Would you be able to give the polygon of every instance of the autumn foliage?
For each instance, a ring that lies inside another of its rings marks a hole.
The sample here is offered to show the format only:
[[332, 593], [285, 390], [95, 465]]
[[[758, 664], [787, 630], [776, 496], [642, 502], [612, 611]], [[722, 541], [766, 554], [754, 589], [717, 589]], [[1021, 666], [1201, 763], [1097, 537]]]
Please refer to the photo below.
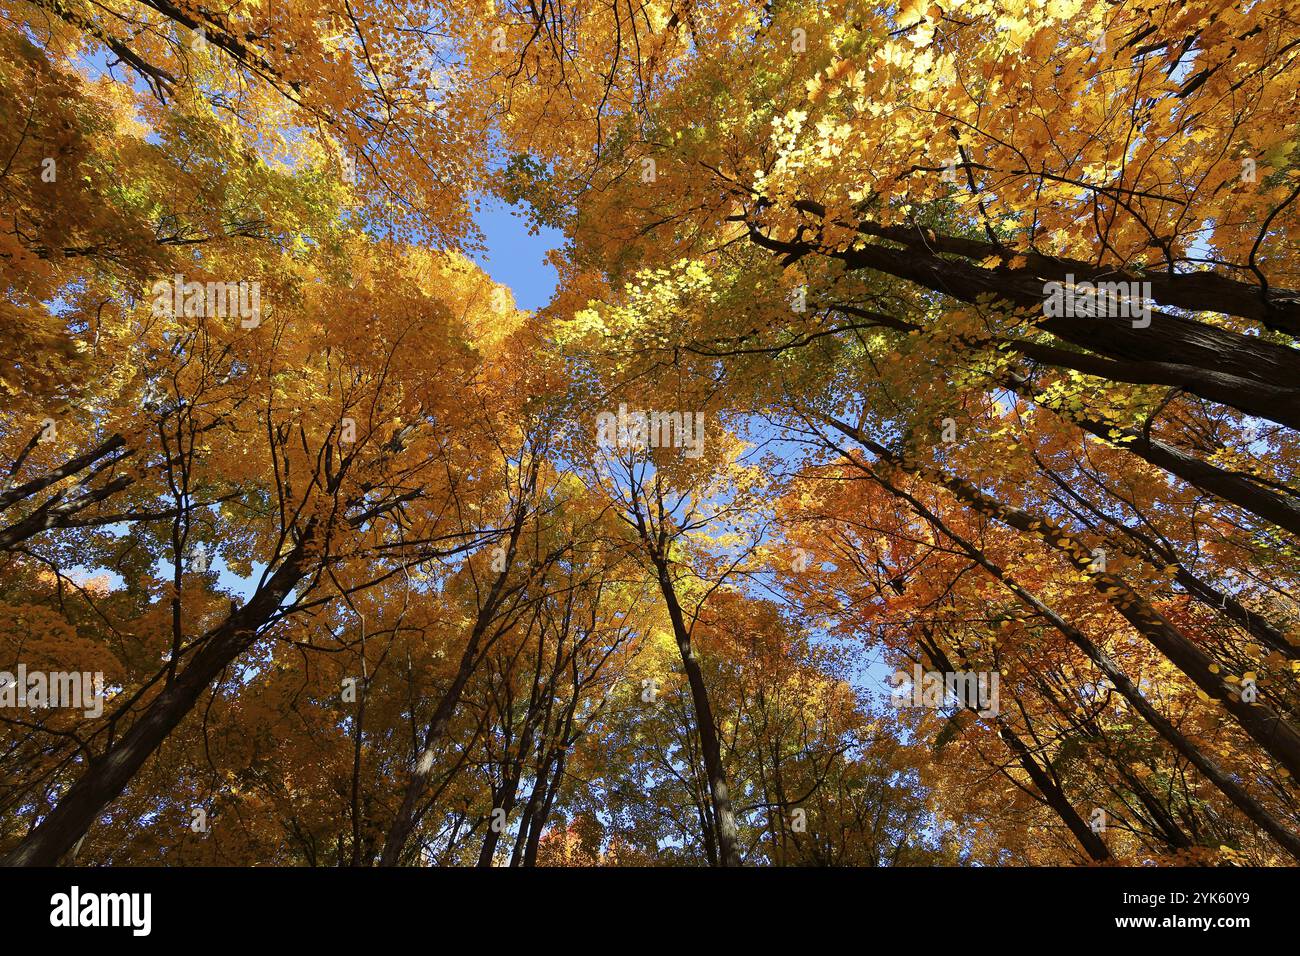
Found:
[[[637, 866], [1294, 865], [1300, 844], [1300, 3], [1205, 0], [817, 0], [235, 2], [218, 8], [191, 0], [0, 0], [0, 830], [5, 864]], [[477, 264], [476, 208], [489, 197], [564, 235], [551, 303], [527, 312]], [[21, 674], [85, 675], [93, 700], [18, 699]], [[921, 675], [979, 675], [992, 698], [924, 697]]]

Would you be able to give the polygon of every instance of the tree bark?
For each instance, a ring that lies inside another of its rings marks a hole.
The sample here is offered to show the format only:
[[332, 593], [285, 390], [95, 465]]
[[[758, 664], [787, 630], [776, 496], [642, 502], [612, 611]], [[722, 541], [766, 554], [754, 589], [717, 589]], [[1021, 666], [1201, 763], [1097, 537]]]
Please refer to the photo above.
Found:
[[[1038, 761], [1030, 749], [1016, 733], [1007, 719], [1000, 714], [995, 717], [998, 734], [1029, 777], [1043, 799], [1056, 814], [1094, 862], [1105, 862], [1111, 858], [1110, 851], [1102, 839], [1077, 812], [1059, 784]], [[927, 640], [924, 651], [947, 672], [957, 670], [938, 645], [931, 640]]]
[[[1035, 325], [1085, 352], [1072, 356], [1079, 369], [1119, 381], [1172, 386], [1259, 417], [1300, 429], [1300, 356], [1292, 349], [1171, 314], [1152, 311], [1149, 325], [1136, 329], [1129, 318], [1044, 316]], [[984, 269], [960, 259], [944, 258], [925, 248], [898, 249], [876, 244], [822, 254], [804, 241], [783, 241], [766, 235], [751, 221], [749, 235], [752, 242], [793, 262], [814, 252], [843, 262], [850, 270], [869, 269], [909, 281], [925, 288], [974, 305], [988, 295], [1016, 307], [1040, 309], [1047, 296], [1044, 278], [1026, 270]]]
[[720, 867], [740, 866], [737, 829], [724, 767], [722, 763], [719, 740], [706, 685], [698, 661], [694, 655], [691, 638], [669, 574], [665, 558], [657, 553], [652, 556], [690, 689], [713, 811], [715, 835]]

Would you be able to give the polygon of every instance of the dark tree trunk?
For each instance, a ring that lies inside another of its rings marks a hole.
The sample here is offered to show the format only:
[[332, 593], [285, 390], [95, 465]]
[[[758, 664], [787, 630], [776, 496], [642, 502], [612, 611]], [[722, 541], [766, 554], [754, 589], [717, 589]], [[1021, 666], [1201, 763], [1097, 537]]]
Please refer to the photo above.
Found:
[[1015, 529], [1035, 536], [1066, 558], [1078, 570], [1085, 573], [1093, 588], [1160, 652], [1209, 697], [1220, 702], [1254, 740], [1290, 772], [1292, 779], [1300, 779], [1300, 733], [1278, 713], [1262, 702], [1248, 703], [1233, 694], [1231, 688], [1211, 669], [1215, 662], [1204, 651], [1169, 623], [1155, 608], [1116, 575], [1092, 569], [1093, 554], [1049, 520], [997, 501], [963, 479], [935, 468], [923, 467], [887, 449], [852, 426], [832, 420], [830, 424], [891, 465], [943, 487], [976, 512], [995, 519]]
[[[1300, 428], [1300, 359], [1292, 349], [1174, 315], [1153, 311], [1148, 326], [1136, 329], [1129, 318], [1043, 316], [1036, 325], [1084, 352], [1074, 354], [1029, 343], [1017, 347], [1032, 359], [1035, 347], [1070, 356], [1071, 367], [1117, 381], [1171, 386], [1293, 428]], [[900, 249], [870, 243], [862, 248], [828, 253], [851, 269], [872, 269], [971, 304], [988, 295], [1014, 306], [1039, 310], [1046, 297], [1043, 276], [1027, 270], [985, 269], [959, 259], [945, 258], [923, 247]], [[769, 238], [751, 223], [750, 238], [755, 244], [795, 261], [816, 251], [812, 245]]]
[[654, 558], [661, 590], [666, 604], [681, 658], [688, 680], [711, 800], [719, 866], [740, 866], [737, 828], [731, 804], [729, 788], [721, 758], [720, 744], [705, 681], [692, 647], [691, 638], [668, 571], [666, 559], [656, 553]]

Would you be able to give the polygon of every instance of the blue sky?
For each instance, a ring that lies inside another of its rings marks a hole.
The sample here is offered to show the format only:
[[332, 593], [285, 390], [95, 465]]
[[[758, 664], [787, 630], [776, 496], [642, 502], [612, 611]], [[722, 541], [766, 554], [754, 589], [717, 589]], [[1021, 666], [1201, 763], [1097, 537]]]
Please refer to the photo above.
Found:
[[543, 261], [547, 253], [563, 244], [563, 234], [554, 229], [542, 228], [538, 235], [529, 235], [525, 219], [506, 204], [489, 196], [483, 196], [481, 209], [474, 219], [485, 238], [486, 252], [471, 256], [495, 281], [512, 289], [517, 307], [535, 312], [548, 303], [554, 290], [557, 277], [555, 270]]

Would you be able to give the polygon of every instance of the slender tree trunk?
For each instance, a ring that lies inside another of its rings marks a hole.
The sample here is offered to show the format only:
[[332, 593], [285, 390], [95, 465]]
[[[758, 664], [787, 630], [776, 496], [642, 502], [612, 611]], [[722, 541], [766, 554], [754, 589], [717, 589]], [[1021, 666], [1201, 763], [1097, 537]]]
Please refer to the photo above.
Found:
[[1107, 754], [1109, 758], [1116, 767], [1126, 786], [1130, 789], [1147, 811], [1168, 848], [1173, 851], [1186, 850], [1194, 846], [1192, 839], [1187, 835], [1141, 780], [1134, 775], [1115, 756]]
[[1231, 687], [1216, 674], [1217, 666], [1203, 650], [1174, 627], [1140, 595], [1114, 574], [1093, 568], [1094, 555], [1050, 520], [999, 502], [966, 481], [939, 469], [925, 466], [897, 454], [869, 438], [856, 427], [825, 418], [834, 428], [853, 438], [888, 464], [945, 488], [970, 507], [1017, 530], [1037, 536], [1079, 570], [1106, 601], [1201, 690], [1232, 714], [1243, 729], [1266, 751], [1289, 771], [1293, 780], [1300, 779], [1300, 733], [1278, 713], [1262, 702], [1248, 703], [1235, 696]]
[[[504, 558], [504, 567], [495, 577], [487, 595], [478, 610], [472, 630], [461, 657], [455, 677], [436, 707], [421, 743], [421, 747], [403, 795], [403, 800], [388, 831], [378, 865], [397, 866], [421, 815], [420, 804], [432, 775], [439, 747], [446, 734], [465, 687], [480, 661], [480, 645], [489, 628], [496, 619], [504, 601], [510, 570], [518, 551], [518, 543], [529, 511], [524, 497], [516, 505]], [[535, 465], [526, 489], [531, 492], [536, 476]]]
[[397, 866], [408, 841], [419, 820], [419, 805], [431, 778], [437, 754], [436, 749], [446, 735], [453, 715], [476, 664], [478, 640], [480, 636], [477, 627], [462, 655], [456, 676], [441, 698], [424, 736], [421, 750], [404, 791], [403, 801], [389, 829], [379, 863], [382, 866]]
[[687, 675], [712, 805], [719, 866], [739, 866], [738, 833], [730, 798], [729, 788], [721, 758], [720, 744], [707, 690], [699, 664], [694, 654], [690, 635], [668, 571], [666, 560], [656, 553], [653, 557], [661, 589], [668, 611], [684, 669]]
[[[1115, 749], [1099, 726], [1089, 717], [1081, 721], [1075, 715], [1072, 708], [1041, 675], [1035, 681], [1040, 693], [1075, 730], [1091, 739], [1101, 740], [1103, 754], [1119, 775], [1121, 783], [1133, 793], [1146, 810], [1155, 826], [1159, 831], [1158, 835], [1168, 849], [1176, 851], [1192, 847], [1194, 843], [1177, 824], [1173, 817]], [[1120, 790], [1119, 785], [1107, 780], [1107, 785], [1118, 795]]]
[[997, 722], [999, 735], [1026, 772], [1043, 798], [1071, 832], [1091, 859], [1095, 862], [1104, 862], [1110, 859], [1111, 855], [1104, 842], [1078, 814], [1061, 788], [1040, 765], [1024, 742], [1011, 729], [1007, 721], [999, 717]]
[[535, 867], [539, 850], [540, 840], [550, 816], [563, 779], [567, 762], [567, 753], [561, 750], [556, 761], [554, 772], [547, 784], [541, 811], [534, 816], [525, 848], [523, 866]]
[[[999, 714], [995, 719], [999, 736], [1025, 771], [1043, 799], [1077, 840], [1082, 848], [1094, 862], [1105, 862], [1111, 858], [1110, 851], [1101, 838], [1077, 812], [1056, 779], [1041, 764], [1004, 716]], [[923, 649], [946, 673], [956, 670], [939, 645], [931, 639], [929, 630], [925, 628], [926, 638]]]
[[[1067, 410], [1054, 408], [1055, 414], [1096, 436], [1183, 480], [1190, 485], [1236, 506], [1295, 535], [1300, 536], [1300, 498], [1267, 488], [1245, 476], [1229, 472], [1133, 428], [1118, 428], [1108, 423], [1070, 414]], [[1009, 374], [1003, 383], [1030, 402], [1034, 400], [1034, 389], [1025, 377]]]
[[[516, 772], [494, 796], [493, 812], [498, 808], [503, 810], [507, 820], [516, 803], [519, 777]], [[500, 838], [502, 832], [489, 825], [482, 845], [476, 867], [485, 868], [491, 867]]]
[[[1194, 487], [1211, 494], [1300, 537], [1300, 499], [1278, 493], [1239, 475], [1232, 475], [1179, 449], [1144, 435], [1136, 429], [1125, 429], [1120, 437], [1124, 439], [1122, 447], [1153, 465], [1178, 477]], [[1113, 429], [1103, 423], [1075, 418], [1071, 420], [1089, 432], [1107, 441], [1112, 441], [1109, 435]]]
[[512, 850], [509, 866], [513, 868], [521, 865], [524, 859], [526, 845], [533, 826], [534, 817], [540, 807], [550, 760], [548, 752], [539, 764], [535, 772], [535, 776], [522, 812], [518, 830]]
[[[1121, 428], [1111, 423], [1071, 414], [1067, 409], [1046, 406], [1056, 415], [1205, 492], [1220, 498], [1261, 519], [1300, 537], [1300, 497], [1269, 488], [1245, 475], [1230, 472], [1133, 428]], [[974, 341], [960, 340], [965, 347], [983, 349], [1003, 346], [1049, 366], [1087, 370], [1086, 356], [1040, 344], [1002, 338], [987, 338]], [[891, 316], [846, 305], [835, 305], [834, 309], [848, 316], [866, 319], [869, 325], [879, 325], [902, 332], [916, 331], [924, 327]], [[1026, 376], [1010, 371], [1000, 377], [1000, 383], [1026, 400], [1038, 404], [1033, 383]]]
[[1173, 570], [1175, 580], [1188, 594], [1234, 623], [1260, 642], [1292, 660], [1300, 659], [1300, 648], [1290, 643], [1281, 629], [1262, 615], [1248, 609], [1237, 600], [1197, 576], [1183, 565], [1178, 555], [1166, 544], [1108, 515], [1049, 469], [1044, 466], [1043, 473], [1066, 494], [1085, 509], [1098, 521], [1121, 532], [1141, 548], [1125, 549], [1126, 553], [1150, 563], [1164, 571]]

